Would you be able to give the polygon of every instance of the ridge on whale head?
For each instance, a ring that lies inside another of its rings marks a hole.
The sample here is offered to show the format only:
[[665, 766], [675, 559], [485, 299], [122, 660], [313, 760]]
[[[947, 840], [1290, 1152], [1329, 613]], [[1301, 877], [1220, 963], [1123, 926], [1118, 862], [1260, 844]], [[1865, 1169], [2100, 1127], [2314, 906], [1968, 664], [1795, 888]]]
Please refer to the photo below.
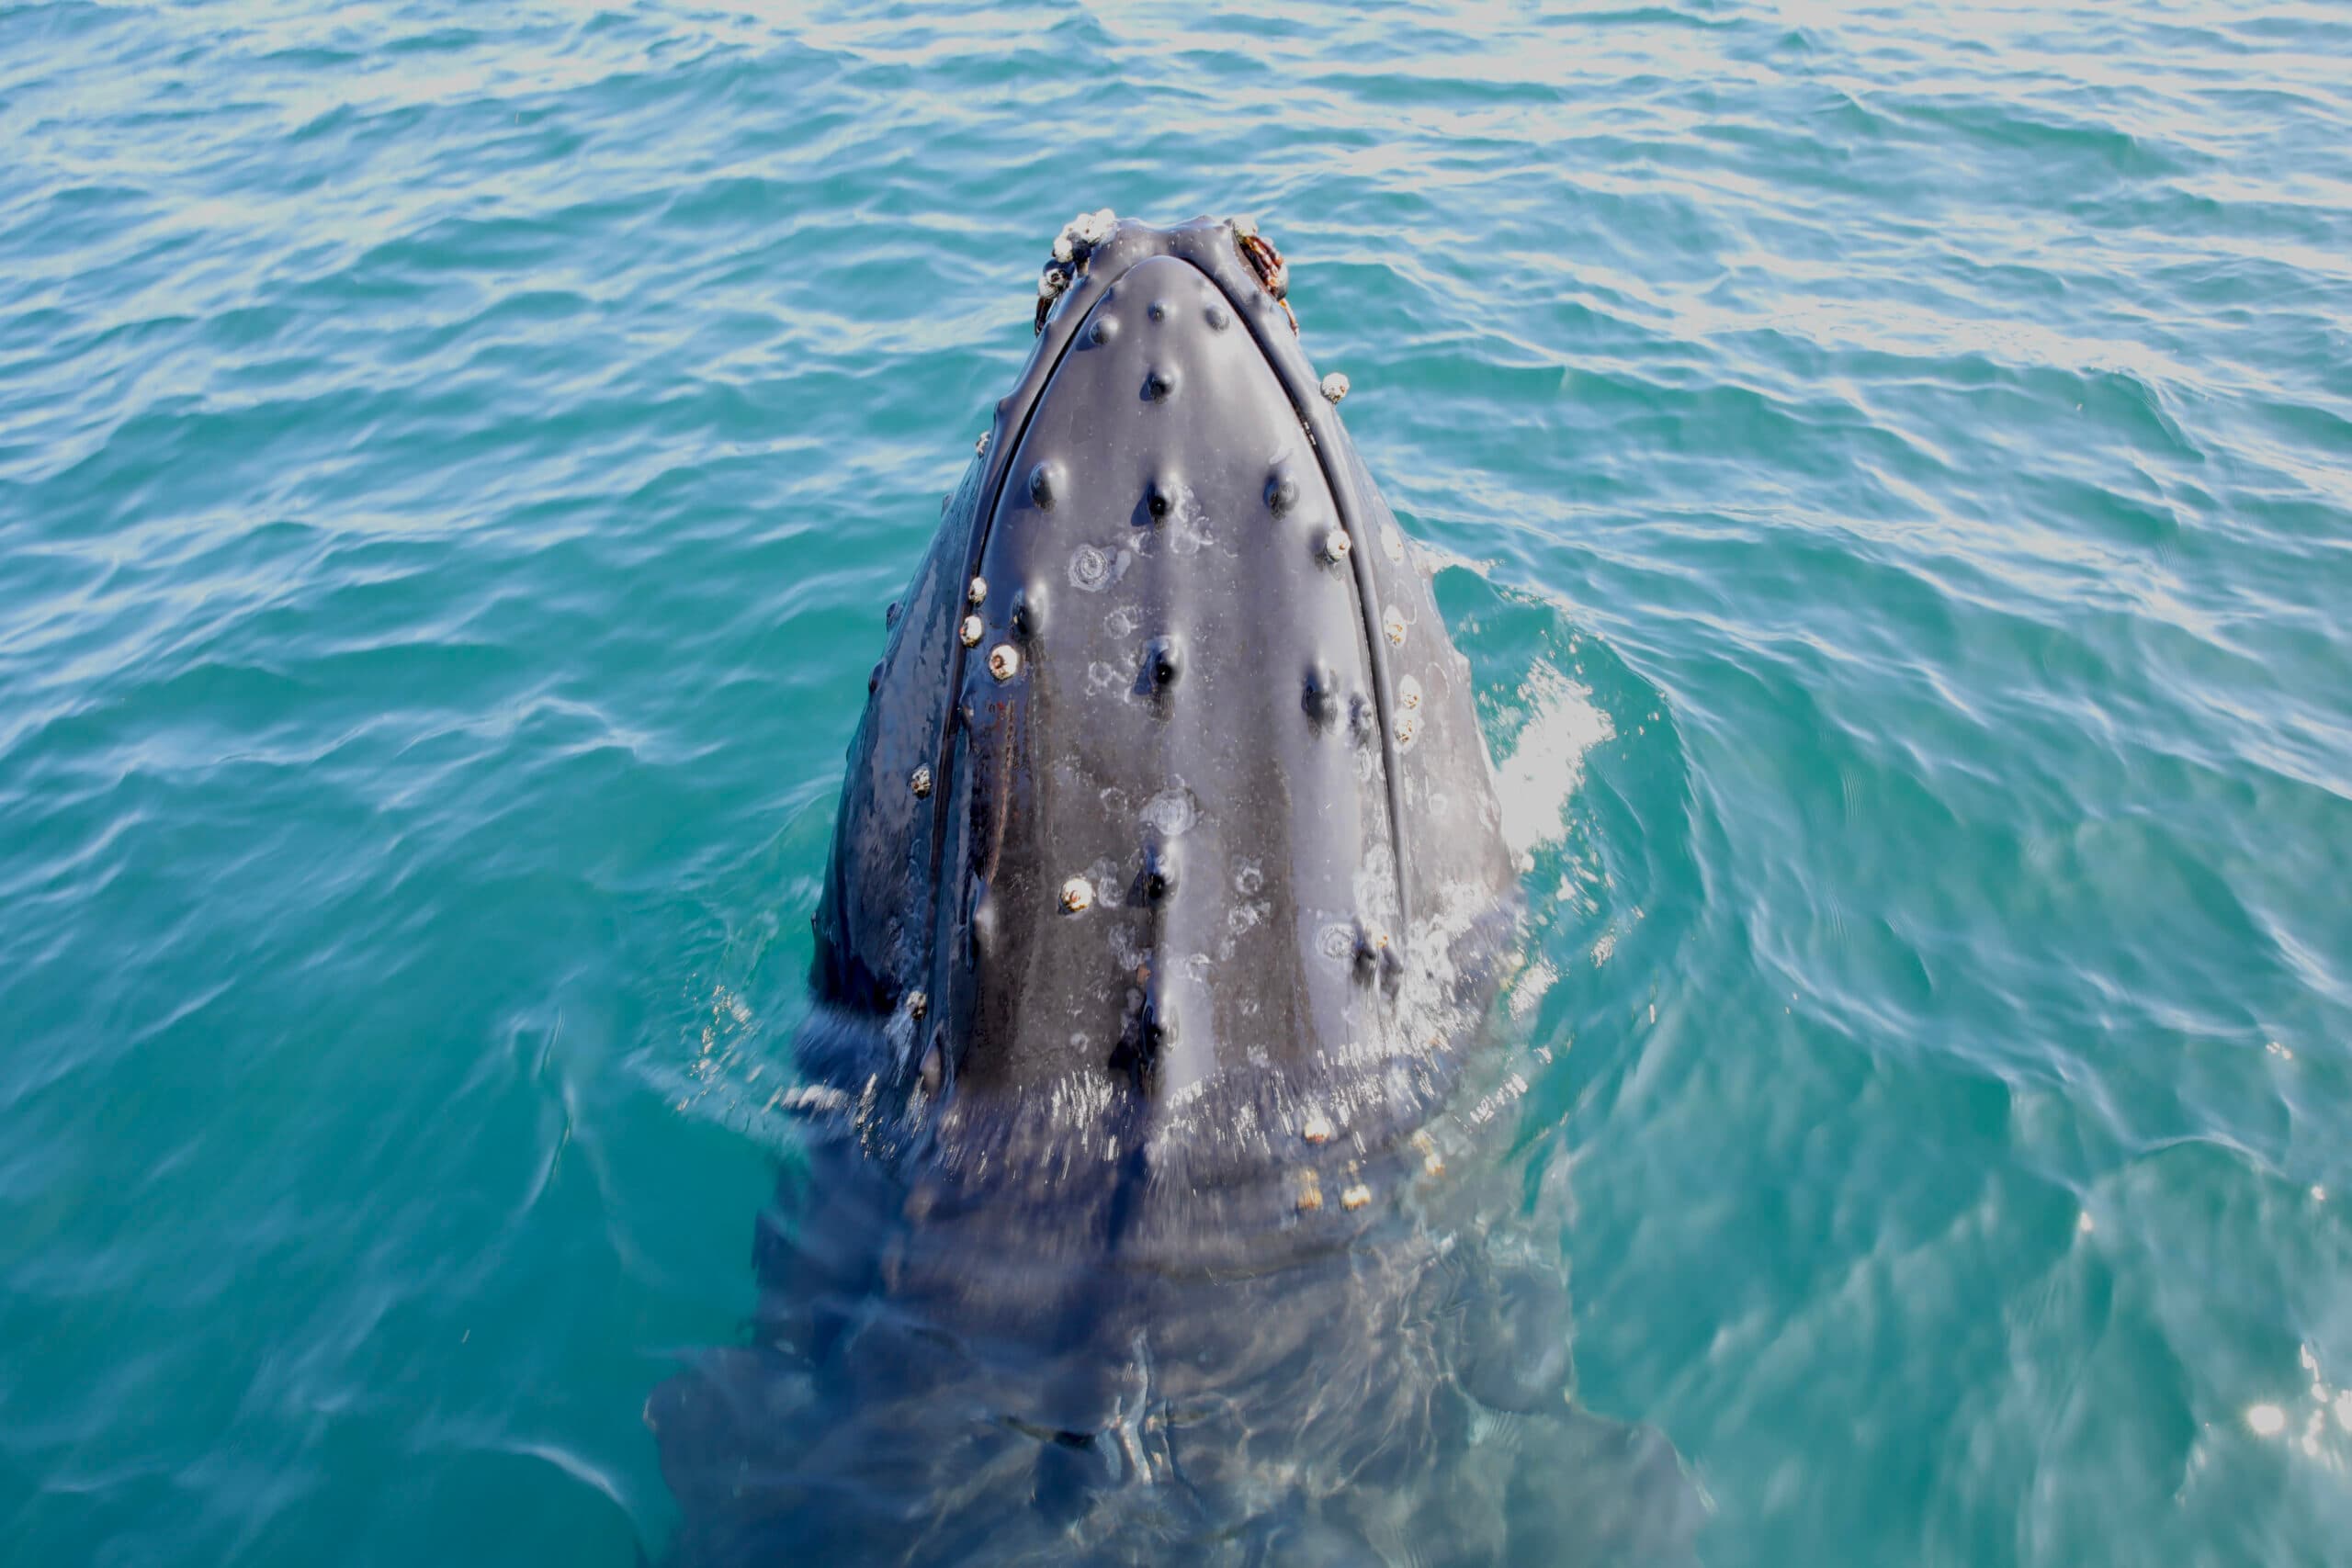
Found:
[[985, 434], [890, 628], [850, 758], [817, 926], [816, 1011], [797, 1040], [799, 1146], [754, 1235], [760, 1301], [749, 1344], [704, 1353], [646, 1404], [682, 1517], [671, 1553], [692, 1562], [1315, 1563], [1683, 1561], [1695, 1507], [1670, 1446], [1574, 1409], [1562, 1259], [1530, 1223], [1518, 1173], [1474, 1156], [1502, 1130], [1462, 1084], [1515, 931], [1519, 895], [1468, 683], [1409, 546], [1365, 470], [1297, 341], [1281, 257], [1247, 225], [1201, 221], [1164, 230], [1095, 215], [1067, 229], [1041, 286], [1035, 353]]
[[1219, 1168], [1277, 1156], [1311, 1117], [1391, 1130], [1417, 1126], [1446, 1089], [1445, 1058], [1476, 1023], [1516, 886], [1463, 660], [1449, 642], [1423, 574], [1298, 343], [1280, 260], [1251, 226], [1203, 220], [1165, 230], [1097, 215], [1067, 231], [1042, 288], [1035, 353], [995, 417], [894, 622], [850, 761], [817, 932], [819, 993], [885, 1023], [889, 1047], [832, 1063], [846, 1089], [879, 1078], [926, 1107], [941, 1157], [997, 1145], [1012, 1122], [1038, 1134], [1042, 1110], [1127, 1122], [1153, 1156]]

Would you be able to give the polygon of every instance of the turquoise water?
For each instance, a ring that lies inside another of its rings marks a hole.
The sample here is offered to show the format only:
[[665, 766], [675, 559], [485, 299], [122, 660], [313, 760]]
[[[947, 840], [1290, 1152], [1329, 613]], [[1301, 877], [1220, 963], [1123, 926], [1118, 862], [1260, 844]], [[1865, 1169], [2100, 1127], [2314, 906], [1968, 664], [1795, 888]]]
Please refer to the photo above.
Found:
[[813, 13], [289, 4], [0, 7], [0, 1540], [26, 1563], [633, 1562], [674, 1517], [639, 1408], [678, 1348], [733, 1339], [743, 1317], [840, 765], [892, 599], [1030, 341], [1031, 285], [1049, 238], [1081, 206], [1159, 219], [1254, 210], [1287, 252], [1309, 352], [1353, 378], [1348, 423], [1408, 526], [1445, 561], [1438, 592], [1474, 668], [1536, 916], [1516, 1010], [1531, 1076], [1517, 1157], [1571, 1150], [1577, 1353], [1587, 1404], [1666, 1430], [1712, 1498], [1711, 1563], [2317, 1563], [2352, 1547], [2352, 13], [2324, 5], [1843, 10], [1709, 4], [1566, 12], [858, 8]]

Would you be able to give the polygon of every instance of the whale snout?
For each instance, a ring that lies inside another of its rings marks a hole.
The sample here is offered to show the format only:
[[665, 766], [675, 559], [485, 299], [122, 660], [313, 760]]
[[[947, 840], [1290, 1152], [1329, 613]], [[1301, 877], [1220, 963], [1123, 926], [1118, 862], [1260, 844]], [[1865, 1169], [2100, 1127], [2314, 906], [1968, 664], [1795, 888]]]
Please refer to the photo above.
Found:
[[[1066, 231], [1048, 268], [1032, 363], [994, 419], [897, 625], [854, 756], [820, 937], [820, 981], [899, 1017], [900, 1078], [968, 1113], [985, 1103], [1180, 1106], [1213, 1090], [1285, 1123], [1369, 1076], [1442, 1055], [1458, 1022], [1429, 985], [1449, 923], [1505, 902], [1514, 883], [1460, 659], [1300, 340], [1284, 297], [1288, 269], [1251, 229], [1204, 221], [1171, 230], [1099, 220]], [[909, 995], [926, 998], [922, 1019], [903, 1016]]]

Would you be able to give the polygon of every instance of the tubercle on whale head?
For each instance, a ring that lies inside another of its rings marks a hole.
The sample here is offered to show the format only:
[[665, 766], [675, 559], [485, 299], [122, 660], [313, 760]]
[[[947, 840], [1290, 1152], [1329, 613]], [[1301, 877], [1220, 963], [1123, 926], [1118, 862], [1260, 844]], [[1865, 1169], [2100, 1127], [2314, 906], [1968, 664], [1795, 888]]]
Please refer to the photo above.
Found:
[[[1330, 1077], [1355, 1062], [1427, 1053], [1396, 1021], [1412, 1010], [1415, 948], [1445, 941], [1441, 905], [1499, 903], [1514, 886], [1467, 691], [1421, 579], [1385, 547], [1396, 529], [1295, 335], [1286, 265], [1252, 226], [1197, 221], [1167, 231], [1103, 215], [1057, 243], [1030, 363], [997, 411], [901, 611], [852, 757], [819, 924], [818, 987], [829, 997], [884, 1011], [911, 991], [934, 998], [950, 1098], [1099, 1076], [1163, 1099], [1234, 1071]], [[1328, 952], [1327, 930], [1382, 932], [1366, 986], [1351, 940]]]

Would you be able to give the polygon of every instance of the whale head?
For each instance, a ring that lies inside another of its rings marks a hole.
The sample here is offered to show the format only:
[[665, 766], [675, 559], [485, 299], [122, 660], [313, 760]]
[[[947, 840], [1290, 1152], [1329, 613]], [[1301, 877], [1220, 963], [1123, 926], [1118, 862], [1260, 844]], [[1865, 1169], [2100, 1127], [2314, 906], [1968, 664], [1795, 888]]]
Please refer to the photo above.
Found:
[[1448, 1058], [1482, 1004], [1493, 935], [1516, 887], [1463, 659], [1449, 640], [1420, 564], [1340, 423], [1340, 378], [1317, 379], [1283, 297], [1287, 272], [1250, 225], [1205, 221], [1163, 230], [1104, 218], [1089, 232], [1067, 233], [1047, 273], [1032, 358], [984, 435], [891, 627], [850, 763], [818, 931], [820, 994], [883, 1022], [886, 1046], [841, 1066], [845, 1079], [880, 1078], [925, 1106], [934, 1126], [985, 1151], [1008, 1126], [1117, 1120], [1152, 1146], [1238, 1161], [1321, 1127], [1409, 1127], [1446, 1089]]

